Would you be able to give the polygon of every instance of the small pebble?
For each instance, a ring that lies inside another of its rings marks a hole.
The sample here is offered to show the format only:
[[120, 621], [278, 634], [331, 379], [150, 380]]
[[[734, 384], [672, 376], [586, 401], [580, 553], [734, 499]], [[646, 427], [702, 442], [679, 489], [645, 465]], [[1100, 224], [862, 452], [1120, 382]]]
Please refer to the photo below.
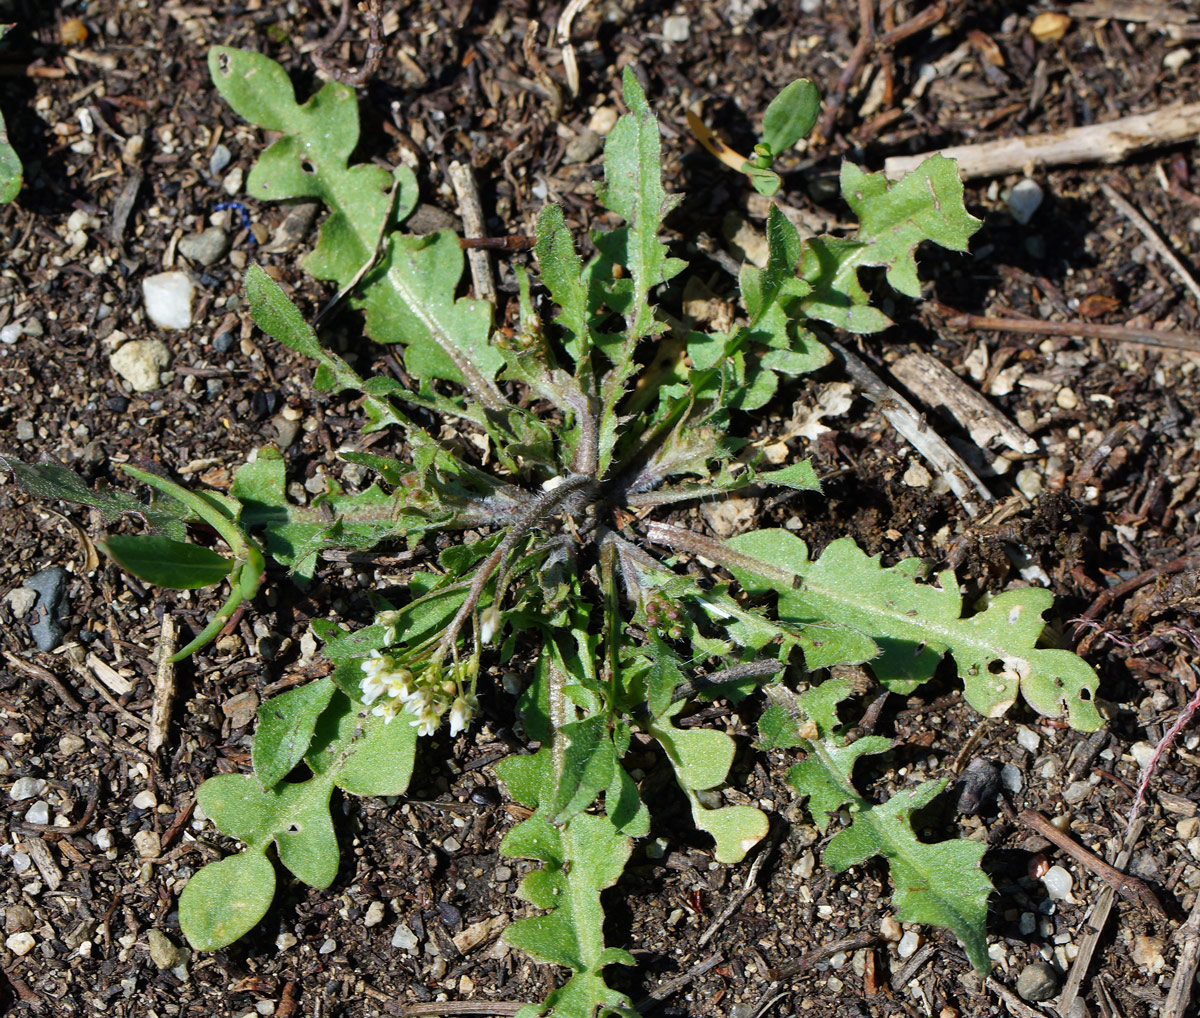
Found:
[[32, 865], [32, 860], [30, 856], [23, 852], [14, 852], [10, 858], [15, 872], [19, 875], [28, 871]]
[[1023, 776], [1020, 770], [1014, 765], [1010, 763], [1004, 765], [1001, 771], [1000, 776], [1003, 787], [1011, 793], [1019, 793], [1023, 786]]
[[9, 951], [18, 956], [23, 956], [29, 953], [34, 947], [36, 942], [33, 936], [28, 932], [19, 932], [11, 935], [6, 938], [5, 945]]
[[453, 854], [457, 852], [461, 849], [461, 843], [456, 839], [452, 837], [445, 839], [442, 846], [444, 851], [449, 854]]
[[159, 930], [151, 928], [148, 932], [148, 938], [149, 954], [154, 965], [161, 971], [174, 968], [185, 959], [185, 952], [166, 935]]
[[244, 177], [244, 172], [241, 167], [234, 167], [227, 175], [222, 182], [222, 187], [225, 192], [232, 197], [237, 195], [241, 190]]
[[1058, 994], [1060, 985], [1059, 975], [1053, 967], [1044, 961], [1038, 961], [1024, 967], [1017, 978], [1016, 991], [1021, 998], [1031, 1003], [1043, 1002], [1051, 999]]
[[48, 790], [48, 783], [46, 779], [27, 776], [16, 779], [9, 791], [10, 799], [14, 801], [23, 801], [43, 795]]
[[18, 441], [27, 442], [32, 441], [35, 437], [35, 431], [32, 422], [28, 420], [19, 420], [16, 424], [16, 436]]
[[1064, 867], [1056, 865], [1050, 867], [1042, 876], [1041, 880], [1051, 901], [1065, 901], [1069, 903], [1076, 903], [1071, 893], [1073, 886], [1073, 877]]
[[221, 354], [227, 353], [232, 347], [234, 340], [234, 335], [230, 332], [222, 332], [213, 338], [212, 345], [215, 352]]
[[142, 281], [142, 288], [147, 314], [151, 321], [161, 328], [180, 330], [189, 328], [192, 323], [192, 306], [194, 287], [189, 277], [182, 271], [169, 271], [150, 276]]
[[181, 239], [178, 244], [179, 253], [190, 260], [206, 267], [215, 264], [224, 256], [228, 248], [228, 236], [226, 231], [217, 226], [211, 226], [201, 232], [192, 234]]
[[904, 960], [912, 956], [921, 945], [922, 939], [916, 931], [910, 930], [905, 932], [898, 945], [897, 950], [897, 954], [900, 959]]
[[106, 852], [112, 848], [112, 841], [111, 832], [106, 828], [101, 828], [93, 835], [91, 839], [98, 849]]
[[585, 128], [567, 143], [564, 151], [563, 162], [569, 165], [589, 163], [601, 151], [603, 144], [601, 136], [597, 133]]
[[60, 644], [65, 633], [64, 620], [67, 590], [70, 574], [61, 567], [53, 566], [41, 570], [24, 580], [21, 586], [38, 594], [37, 619], [30, 624], [30, 632], [36, 646], [42, 652], [52, 651]]
[[886, 942], [897, 943], [902, 939], [903, 933], [901, 924], [892, 916], [887, 916], [880, 921], [880, 934]]
[[157, 339], [127, 341], [109, 356], [110, 366], [134, 392], [146, 392], [159, 388], [161, 381], [161, 372], [170, 362], [170, 354], [166, 346]]
[[286, 950], [298, 943], [298, 938], [289, 932], [285, 931], [276, 936], [275, 945], [278, 950]]
[[690, 19], [684, 15], [672, 15], [664, 19], [662, 32], [663, 36], [667, 41], [679, 43], [684, 42], [688, 39], [690, 32]]
[[27, 906], [18, 904], [10, 906], [5, 909], [5, 933], [13, 933], [27, 931], [32, 929], [36, 922], [36, 917], [32, 909]]
[[368, 927], [372, 927], [382, 922], [385, 916], [385, 905], [381, 902], [375, 901], [370, 904], [367, 910], [364, 920], [364, 926]]
[[232, 154], [228, 148], [223, 144], [218, 144], [213, 151], [210, 157], [209, 164], [209, 171], [211, 176], [216, 177], [228, 166], [232, 159]]
[[155, 792], [150, 789], [144, 789], [135, 796], [132, 801], [132, 805], [136, 808], [142, 810], [148, 810], [154, 808], [157, 804], [157, 798]]
[[133, 838], [135, 848], [139, 857], [143, 859], [157, 858], [161, 853], [161, 839], [157, 832], [150, 830], [136, 832]]
[[1079, 403], [1078, 395], [1070, 387], [1064, 387], [1057, 392], [1056, 399], [1056, 403], [1060, 408], [1070, 410], [1075, 409]]
[[1028, 224], [1044, 200], [1044, 193], [1042, 188], [1037, 182], [1030, 178], [1024, 178], [1013, 187], [1006, 201], [1009, 211], [1015, 221], [1022, 226]]
[[11, 322], [0, 329], [0, 342], [9, 345], [15, 344], [20, 337], [24, 332], [22, 325], [16, 322]]
[[1071, 783], [1066, 789], [1063, 794], [1064, 800], [1071, 804], [1077, 804], [1081, 802], [1086, 798], [1090, 791], [1092, 786], [1088, 781], [1079, 780]]
[[618, 117], [618, 113], [615, 107], [609, 106], [599, 107], [591, 116], [588, 125], [588, 129], [602, 136], [606, 136], [616, 124]]
[[1186, 63], [1191, 59], [1192, 54], [1191, 50], [1184, 48], [1178, 48], [1171, 51], [1164, 56], [1162, 61], [1163, 66], [1169, 70], [1177, 71]]
[[397, 927], [393, 935], [391, 942], [393, 947], [405, 950], [411, 952], [415, 952], [418, 944], [418, 938], [406, 924], [402, 922]]
[[337, 944], [335, 940], [331, 938], [327, 938], [321, 945], [318, 951], [319, 955], [325, 955], [333, 953], [337, 949]]
[[1041, 737], [1026, 725], [1020, 725], [1017, 730], [1017, 740], [1020, 745], [1030, 753], [1036, 753], [1040, 745]]
[[1144, 768], [1149, 765], [1154, 753], [1154, 747], [1148, 742], [1142, 741], [1133, 744], [1130, 748], [1130, 753], [1139, 768]]
[[62, 756], [72, 756], [85, 747], [86, 743], [84, 739], [74, 734], [65, 734], [59, 738], [59, 751]]
[[43, 800], [39, 800], [31, 805], [24, 816], [25, 823], [44, 825], [50, 823], [50, 812], [49, 805]]
[[1145, 970], [1151, 976], [1157, 975], [1167, 966], [1163, 955], [1164, 943], [1162, 939], [1144, 934], [1140, 934], [1135, 937], [1130, 956], [1134, 963]]
[[493, 872], [493, 876], [496, 881], [501, 883], [506, 882], [512, 878], [513, 872], [511, 868], [505, 865], [501, 865], [496, 867]]
[[1037, 926], [1037, 919], [1033, 912], [1022, 912], [1019, 919], [1018, 929], [1022, 936], [1027, 936], [1033, 933]]

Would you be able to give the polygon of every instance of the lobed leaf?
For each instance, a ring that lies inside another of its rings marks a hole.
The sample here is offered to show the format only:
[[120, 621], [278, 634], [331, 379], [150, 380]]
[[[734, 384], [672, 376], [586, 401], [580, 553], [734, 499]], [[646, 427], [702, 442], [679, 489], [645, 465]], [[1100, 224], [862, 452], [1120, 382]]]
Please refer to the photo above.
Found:
[[894, 901], [900, 920], [928, 923], [951, 929], [961, 940], [974, 967], [985, 974], [991, 967], [986, 941], [987, 900], [993, 886], [980, 867], [984, 845], [960, 838], [932, 844], [920, 840], [912, 825], [912, 814], [930, 803], [945, 788], [946, 780], [926, 781], [913, 790], [903, 789], [878, 806], [859, 794], [853, 783], [853, 766], [861, 757], [889, 751], [890, 739], [869, 736], [850, 743], [836, 721], [836, 706], [852, 694], [851, 680], [833, 678], [799, 696], [796, 713], [807, 717], [817, 732], [802, 736], [783, 705], [771, 708], [762, 721], [772, 744], [802, 747], [808, 756], [791, 769], [787, 778], [802, 795], [809, 797], [809, 809], [820, 830], [827, 831], [836, 812], [848, 806], [849, 825], [836, 833], [825, 850], [824, 861], [838, 873], [880, 855], [888, 862], [895, 890]]
[[[269, 906], [274, 889], [274, 869], [265, 854], [273, 844], [281, 863], [300, 879], [314, 887], [326, 888], [337, 874], [339, 854], [329, 806], [331, 793], [337, 786], [355, 794], [398, 795], [406, 790], [411, 776], [416, 740], [415, 728], [405, 723], [387, 724], [382, 718], [360, 713], [350, 699], [336, 692], [316, 723], [304, 757], [314, 775], [306, 781], [263, 786], [253, 775], [230, 774], [208, 779], [198, 791], [198, 803], [222, 833], [246, 842], [243, 854], [206, 867], [194, 876], [180, 899], [180, 925], [193, 948], [210, 951], [233, 942], [259, 922]], [[296, 712], [256, 733], [256, 745], [261, 734], [265, 746], [254, 754], [269, 773], [278, 773], [304, 737], [308, 719], [326, 687], [306, 696], [295, 695], [288, 705]], [[220, 881], [235, 873], [247, 881], [245, 888], [223, 889]], [[290, 730], [294, 742], [285, 745]]]
[[1083, 731], [1093, 731], [1102, 724], [1095, 702], [1099, 678], [1085, 662], [1067, 651], [1036, 647], [1044, 629], [1043, 614], [1054, 600], [1050, 592], [1037, 587], [1003, 592], [982, 612], [964, 619], [962, 599], [953, 571], [943, 571], [934, 582], [924, 582], [926, 569], [918, 559], [908, 559], [887, 570], [846, 538], [832, 542], [818, 560], [810, 561], [805, 543], [786, 530], [761, 530], [730, 538], [728, 545], [749, 558], [733, 569], [744, 588], [753, 593], [777, 590], [779, 619], [802, 627], [835, 620], [873, 640], [878, 652], [868, 663], [879, 681], [894, 692], [907, 693], [929, 679], [947, 651], [954, 657], [968, 702], [986, 716], [1002, 716], [1021, 694], [1036, 711], [1048, 717], [1065, 717], [1071, 726]]

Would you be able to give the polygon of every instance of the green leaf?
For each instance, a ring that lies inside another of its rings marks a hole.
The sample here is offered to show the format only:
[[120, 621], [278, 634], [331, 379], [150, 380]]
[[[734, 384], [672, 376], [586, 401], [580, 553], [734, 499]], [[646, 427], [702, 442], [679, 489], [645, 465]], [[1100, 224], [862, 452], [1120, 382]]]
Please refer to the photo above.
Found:
[[945, 788], [945, 780], [925, 782], [915, 789], [902, 789], [886, 802], [876, 806], [861, 795], [853, 784], [853, 767], [860, 757], [889, 751], [891, 744], [887, 738], [867, 737], [848, 743], [836, 720], [837, 705], [851, 695], [852, 683], [845, 679], [831, 679], [799, 696], [797, 713], [807, 715], [817, 732], [801, 735], [792, 718], [792, 732], [785, 732], [785, 713], [777, 710], [768, 720], [773, 742], [804, 748], [808, 757], [789, 771], [788, 779], [809, 801], [809, 809], [817, 825], [825, 832], [837, 811], [848, 806], [850, 826], [836, 833], [825, 850], [824, 861], [838, 873], [880, 855], [890, 864], [898, 917], [903, 921], [929, 923], [951, 929], [963, 943], [973, 965], [984, 974], [991, 969], [986, 940], [987, 899], [993, 887], [980, 867], [984, 845], [959, 838], [932, 844], [920, 841], [910, 819], [914, 812], [929, 804]]
[[724, 781], [733, 761], [735, 746], [732, 739], [722, 732], [705, 729], [678, 729], [669, 720], [684, 706], [682, 701], [675, 704], [664, 713], [662, 721], [650, 724], [648, 729], [660, 743], [671, 761], [680, 787], [691, 803], [693, 819], [698, 828], [710, 834], [716, 843], [714, 854], [719, 862], [739, 863], [748, 851], [766, 835], [769, 826], [766, 815], [755, 808], [739, 805], [708, 809], [700, 801], [696, 792], [714, 788]]
[[552, 204], [545, 207], [539, 215], [537, 226], [537, 240], [535, 249], [541, 273], [541, 278], [560, 310], [555, 320], [564, 331], [563, 345], [577, 361], [588, 347], [587, 304], [587, 287], [582, 275], [582, 265], [560, 207]]
[[880, 682], [895, 692], [908, 693], [930, 678], [946, 652], [953, 654], [968, 702], [986, 716], [1002, 716], [1021, 694], [1034, 709], [1048, 717], [1066, 717], [1071, 726], [1084, 731], [1096, 730], [1102, 723], [1094, 702], [1099, 679], [1087, 664], [1068, 651], [1036, 647], [1044, 628], [1042, 614], [1052, 606], [1051, 592], [1036, 587], [1001, 593], [982, 613], [962, 618], [962, 599], [953, 571], [946, 570], [927, 583], [925, 566], [913, 558], [884, 570], [877, 556], [868, 558], [850, 538], [832, 542], [818, 561], [810, 561], [804, 541], [784, 530], [760, 530], [730, 538], [728, 545], [749, 558], [732, 569], [748, 592], [777, 591], [779, 619], [798, 625], [835, 621], [869, 637], [880, 649], [869, 665]]
[[262, 852], [245, 852], [205, 866], [189, 880], [180, 897], [179, 906], [179, 924], [191, 946], [196, 950], [213, 951], [230, 945], [252, 930], [266, 913], [274, 896], [276, 879], [274, 867]]
[[323, 678], [277, 695], [259, 706], [259, 723], [253, 740], [252, 757], [255, 775], [263, 788], [270, 788], [279, 783], [303, 758], [310, 746], [318, 719], [329, 703], [337, 688], [331, 679]]
[[[560, 830], [547, 821], [545, 808], [540, 809], [508, 833], [500, 844], [500, 852], [510, 856], [539, 859], [546, 866], [525, 876], [518, 891], [519, 896], [548, 914], [517, 919], [504, 932], [504, 940], [542, 962], [564, 965], [573, 971], [566, 984], [551, 994], [540, 1006], [526, 1009], [529, 1015], [552, 1013], [557, 1018], [592, 1018], [598, 1008], [629, 1008], [627, 997], [607, 987], [601, 969], [610, 964], [634, 964], [627, 952], [604, 947], [603, 912], [599, 893], [617, 881], [631, 853], [632, 842], [618, 831], [608, 817], [577, 814]], [[516, 799], [529, 807], [545, 807], [555, 794], [550, 749], [542, 749], [534, 756], [510, 757], [498, 764], [497, 773]]]
[[779, 175], [771, 169], [755, 166], [749, 162], [745, 162], [741, 168], [743, 173], [747, 176], [756, 192], [768, 197], [774, 196], [779, 190], [782, 185], [782, 181]]
[[9, 142], [8, 135], [4, 118], [0, 114], [0, 204], [9, 203], [16, 198], [22, 186], [23, 168], [19, 157]]
[[[300, 783], [279, 782], [267, 789], [252, 775], [232, 774], [209, 778], [198, 791], [198, 803], [222, 833], [246, 842], [245, 851], [234, 859], [263, 858], [272, 843], [282, 863], [298, 878], [317, 888], [327, 887], [337, 874], [339, 854], [329, 809], [330, 795], [336, 786], [355, 794], [402, 795], [411, 776], [416, 737], [414, 728], [401, 722], [389, 725], [381, 718], [359, 712], [349, 698], [335, 692], [317, 724], [305, 758], [314, 776]], [[235, 938], [255, 924], [270, 901], [262, 865], [257, 862], [230, 863], [229, 859], [201, 870], [193, 879], [197, 890], [185, 890], [186, 910], [181, 900], [181, 925], [193, 946], [203, 950], [218, 946], [210, 932], [215, 926]], [[262, 910], [250, 920], [250, 907], [229, 911], [240, 899], [210, 872], [214, 866], [226, 866], [217, 873], [252, 872], [259, 881], [247, 899]], [[278, 754], [268, 754], [276, 770], [292, 751], [281, 747]]]
[[40, 499], [61, 499], [91, 506], [98, 510], [106, 522], [113, 523], [127, 513], [144, 519], [154, 533], [182, 542], [186, 537], [186, 523], [198, 518], [190, 509], [168, 496], [158, 495], [148, 506], [127, 492], [114, 489], [90, 490], [73, 470], [52, 461], [28, 464], [9, 456], [0, 456], [0, 461], [13, 473], [19, 487]]
[[800, 276], [812, 284], [814, 291], [800, 302], [806, 315], [856, 333], [875, 332], [887, 327], [891, 320], [868, 305], [868, 297], [857, 277], [860, 267], [883, 266], [890, 286], [911, 298], [921, 296], [914, 251], [922, 241], [930, 240], [949, 250], [966, 251], [969, 238], [982, 224], [966, 212], [955, 162], [937, 154], [895, 183], [881, 173], [870, 174], [849, 163], [842, 163], [841, 193], [859, 217], [860, 227], [853, 239], [814, 238], [805, 243]]
[[553, 807], [554, 823], [559, 826], [591, 805], [599, 793], [611, 784], [617, 760], [606, 716], [594, 715], [583, 720], [563, 726], [557, 736], [569, 740], [564, 755], [563, 769]]
[[819, 91], [813, 83], [806, 79], [798, 79], [788, 84], [772, 101], [763, 115], [762, 141], [770, 148], [772, 154], [777, 157], [809, 133], [815, 124], [820, 111], [821, 100]]
[[99, 543], [100, 548], [125, 570], [154, 585], [174, 589], [195, 589], [220, 583], [230, 572], [236, 561], [203, 547], [158, 536], [123, 536], [117, 535]]
[[454, 296], [465, 262], [456, 237], [445, 230], [423, 238], [386, 233], [414, 208], [420, 190], [412, 171], [402, 165], [392, 173], [370, 164], [347, 165], [360, 135], [354, 90], [332, 81], [302, 105], [296, 103], [291, 84], [281, 67], [264, 57], [218, 46], [209, 51], [210, 73], [219, 91], [242, 117], [284, 135], [260, 158], [247, 178], [247, 193], [264, 201], [315, 197], [330, 207], [316, 247], [305, 260], [305, 268], [317, 278], [335, 281], [343, 290], [361, 281], [362, 295], [351, 300], [366, 311], [367, 332], [379, 342], [403, 344], [407, 369], [417, 377], [443, 378], [464, 384], [480, 404], [494, 410], [506, 405], [492, 381], [503, 360], [488, 343], [492, 313], [487, 303]]

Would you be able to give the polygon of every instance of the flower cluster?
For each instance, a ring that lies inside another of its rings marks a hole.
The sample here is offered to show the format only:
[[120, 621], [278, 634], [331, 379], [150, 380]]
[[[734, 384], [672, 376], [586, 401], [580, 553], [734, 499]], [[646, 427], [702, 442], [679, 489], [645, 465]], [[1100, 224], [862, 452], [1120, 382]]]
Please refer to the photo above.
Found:
[[439, 669], [431, 669], [417, 677], [409, 668], [400, 666], [389, 656], [375, 650], [360, 664], [365, 676], [361, 684], [362, 702], [369, 706], [373, 704], [372, 713], [388, 723], [402, 711], [414, 716], [410, 723], [417, 728], [419, 735], [432, 736], [440, 726], [443, 716], [449, 713], [450, 733], [452, 737], [465, 729], [479, 706], [474, 694], [465, 694], [454, 679], [442, 679]]

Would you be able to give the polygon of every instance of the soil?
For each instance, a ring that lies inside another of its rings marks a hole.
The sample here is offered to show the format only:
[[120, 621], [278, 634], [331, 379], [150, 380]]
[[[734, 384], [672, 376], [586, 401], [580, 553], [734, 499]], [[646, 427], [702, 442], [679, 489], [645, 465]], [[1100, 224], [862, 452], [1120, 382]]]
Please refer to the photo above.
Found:
[[[874, 729], [898, 740], [885, 766], [859, 775], [874, 797], [916, 776], [952, 777], [976, 758], [1006, 766], [1003, 804], [978, 816], [930, 818], [933, 830], [983, 840], [996, 892], [988, 925], [999, 986], [1011, 988], [1030, 961], [1070, 962], [1103, 883], [1014, 819], [1022, 807], [1071, 818], [1074, 835], [1109, 859], [1122, 841], [1144, 755], [1196, 692], [1200, 356], [1129, 343], [947, 328], [936, 301], [969, 312], [1196, 332], [1196, 300], [1100, 188], [1106, 183], [1130, 197], [1183, 262], [1195, 265], [1200, 212], [1195, 145], [1158, 149], [1118, 166], [1036, 170], [1046, 199], [1024, 226], [1003, 201], [1017, 177], [968, 183], [967, 206], [986, 221], [968, 257], [923, 251], [928, 302], [894, 302], [895, 329], [853, 344], [885, 381], [896, 358], [918, 348], [938, 358], [1037, 439], [1037, 452], [1002, 456], [910, 393], [931, 426], [979, 468], [1002, 510], [971, 518], [952, 496], [934, 491], [917, 455], [861, 397], [815, 440], [792, 434], [789, 454], [813, 457], [828, 493], [759, 507], [764, 521], [796, 525], [815, 548], [846, 534], [888, 563], [917, 554], [979, 593], [1026, 582], [1012, 562], [1017, 549], [1058, 597], [1051, 638], [1079, 646], [1099, 672], [1108, 727], [1090, 738], [1016, 708], [1005, 721], [982, 721], [946, 678], [884, 704]], [[94, 555], [104, 523], [79, 506], [33, 500], [8, 479], [0, 488], [5, 533], [0, 610], [0, 770], [48, 782], [34, 800], [3, 799], [5, 936], [0, 993], [4, 1013], [184, 1016], [416, 1014], [419, 1003], [469, 1001], [496, 1015], [546, 995], [557, 975], [497, 941], [505, 920], [527, 909], [514, 896], [523, 865], [496, 853], [511, 818], [490, 767], [509, 750], [511, 705], [489, 693], [489, 717], [449, 745], [444, 733], [422, 746], [418, 780], [405, 801], [335, 800], [343, 867], [327, 892], [285, 882], [264, 924], [229, 950], [182, 959], [175, 901], [189, 874], [234, 846], [193, 815], [196, 788], [210, 774], [245, 770], [257, 703], [322, 668], [303, 641], [313, 615], [362, 623], [370, 589], [396, 571], [389, 559], [330, 561], [302, 595], [280, 575], [232, 632], [181, 668], [169, 742], [154, 755], [144, 749], [161, 617], [173, 612], [184, 632], [200, 628], [217, 600], [148, 589]], [[305, 244], [280, 233], [289, 210], [252, 203], [224, 211], [266, 140], [232, 114], [209, 83], [204, 54], [212, 43], [255, 48], [284, 63], [304, 93], [318, 80], [310, 52], [336, 20], [321, 2], [12, 3], [0, 4], [13, 30], [0, 69], [0, 103], [27, 173], [19, 199], [0, 211], [0, 328], [18, 322], [23, 333], [0, 349], [0, 450], [30, 461], [48, 453], [93, 483], [127, 487], [117, 463], [156, 463], [190, 484], [221, 489], [255, 446], [282, 442], [300, 488], [343, 470], [334, 450], [359, 439], [354, 403], [314, 392], [309, 365], [252, 329], [239, 296], [242, 267], [264, 262], [312, 313], [329, 294], [298, 267]], [[719, 296], [733, 296], [732, 281], [706, 253], [742, 222], [761, 230], [766, 205], [693, 141], [683, 116], [694, 103], [734, 148], [749, 151], [761, 112], [778, 87], [803, 74], [832, 92], [860, 34], [858, 4], [593, 0], [573, 20], [581, 92], [571, 95], [554, 29], [560, 5], [385, 3], [383, 62], [361, 90], [364, 160], [416, 162], [432, 222], [458, 214], [446, 167], [454, 157], [474, 166], [490, 233], [528, 235], [545, 200], [559, 200], [581, 230], [591, 224], [600, 163], [585, 134], [597, 109], [618, 107], [620, 68], [635, 66], [663, 123], [667, 188], [687, 195], [668, 225]], [[793, 756], [750, 748], [754, 702], [709, 708], [708, 721], [746, 738], [728, 799], [758, 803], [774, 816], [770, 838], [741, 867], [720, 866], [654, 772], [655, 829], [608, 902], [610, 941], [632, 950], [639, 967], [614, 976], [635, 1001], [663, 988], [657, 1013], [680, 1015], [989, 1015], [1005, 1008], [944, 930], [915, 926], [907, 962], [881, 934], [891, 913], [887, 869], [878, 862], [837, 876], [820, 866], [821, 839], [784, 779]], [[831, 185], [843, 157], [877, 170], [886, 156], [1091, 123], [1197, 98], [1199, 5], [1180, 3], [1143, 22], [1079, 14], [1059, 40], [1036, 41], [1029, 29], [1041, 6], [963, 1], [938, 4], [928, 27], [871, 55], [848, 83], [826, 144], [785, 157], [782, 200], [810, 221], [835, 225], [849, 216]], [[1165, 922], [1118, 903], [1083, 986], [1090, 1013], [1152, 1015], [1163, 1002], [1200, 880], [1196, 735], [1187, 728], [1160, 762], [1128, 869], [1151, 883], [1171, 914]], [[70, 571], [67, 639], [52, 653], [37, 652], [22, 607], [21, 582], [56, 564]], [[169, 267], [190, 272], [198, 293], [191, 329], [164, 333], [145, 321], [140, 281]], [[116, 335], [164, 340], [172, 360], [155, 390], [133, 392], [109, 366]], [[749, 428], [773, 436], [845, 371], [837, 364], [781, 394]], [[178, 243], [214, 222], [231, 230], [231, 251], [208, 267], [186, 263]], [[349, 69], [364, 60], [368, 28], [358, 12], [327, 59]], [[1053, 903], [1028, 872], [1044, 857], [1072, 873], [1073, 895]], [[37, 797], [68, 825], [42, 832], [25, 820]], [[921, 5], [897, 3], [880, 27], [901, 23]], [[214, 173], [211, 158], [223, 144], [232, 160]], [[1087, 627], [1067, 623], [1100, 599]], [[732, 907], [712, 939], [700, 935]]]

